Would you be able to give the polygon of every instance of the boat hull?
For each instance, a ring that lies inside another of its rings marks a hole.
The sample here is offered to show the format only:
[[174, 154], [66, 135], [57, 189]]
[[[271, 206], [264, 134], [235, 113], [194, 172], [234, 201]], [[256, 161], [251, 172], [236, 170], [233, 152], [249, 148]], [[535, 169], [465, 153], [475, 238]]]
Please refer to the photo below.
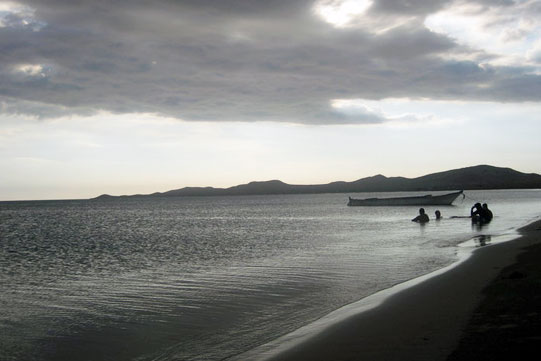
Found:
[[406, 197], [384, 198], [352, 199], [354, 198], [349, 197], [348, 206], [418, 206], [441, 205], [451, 205], [456, 198], [464, 192], [459, 190], [458, 192], [435, 196], [430, 195]]

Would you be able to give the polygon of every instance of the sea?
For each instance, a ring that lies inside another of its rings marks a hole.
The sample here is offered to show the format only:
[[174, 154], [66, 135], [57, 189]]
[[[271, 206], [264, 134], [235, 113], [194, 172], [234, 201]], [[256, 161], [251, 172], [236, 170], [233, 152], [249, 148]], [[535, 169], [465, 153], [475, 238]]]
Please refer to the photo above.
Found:
[[[538, 219], [541, 214], [541, 190], [494, 190], [490, 191], [468, 191], [451, 206], [424, 207], [432, 220], [424, 226], [410, 221], [418, 214], [418, 207], [347, 207], [348, 195], [357, 198], [416, 195], [425, 193], [380, 193], [161, 198], [121, 198], [106, 200], [79, 200], [0, 202], [0, 360], [81, 360], [215, 360], [242, 359], [243, 353], [275, 340], [340, 308], [380, 291], [445, 267], [457, 261], [459, 245], [469, 242], [471, 248], [489, 247], [499, 239], [516, 235], [517, 228]], [[487, 202], [495, 217], [489, 225], [475, 226], [466, 217], [475, 202]], [[435, 221], [435, 209], [441, 210], [444, 219]]]

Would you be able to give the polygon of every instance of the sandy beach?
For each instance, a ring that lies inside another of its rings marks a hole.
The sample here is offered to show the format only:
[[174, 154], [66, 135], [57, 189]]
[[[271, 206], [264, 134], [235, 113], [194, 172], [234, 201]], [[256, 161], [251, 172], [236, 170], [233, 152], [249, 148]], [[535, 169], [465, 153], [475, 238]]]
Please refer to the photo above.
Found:
[[520, 229], [521, 237], [512, 241], [480, 247], [466, 260], [453, 268], [394, 294], [377, 307], [345, 319], [302, 341], [277, 353], [270, 353], [263, 359], [272, 361], [305, 360], [402, 360], [480, 360], [484, 359], [499, 360], [516, 359], [517, 351], [531, 349], [541, 340], [541, 262], [541, 220]]

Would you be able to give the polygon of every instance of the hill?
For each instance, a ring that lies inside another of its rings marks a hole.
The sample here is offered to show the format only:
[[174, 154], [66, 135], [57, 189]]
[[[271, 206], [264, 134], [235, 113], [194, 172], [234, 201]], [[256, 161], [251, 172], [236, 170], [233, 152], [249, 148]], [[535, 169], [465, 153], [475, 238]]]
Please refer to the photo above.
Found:
[[[135, 195], [141, 197], [215, 196], [238, 195], [298, 194], [333, 193], [376, 192], [411, 191], [475, 190], [484, 189], [516, 189], [541, 188], [541, 175], [522, 173], [509, 168], [503, 168], [486, 165], [470, 167], [435, 173], [415, 178], [393, 177], [387, 177], [380, 175], [364, 178], [351, 182], [345, 182], [341, 181], [318, 185], [291, 185], [278, 180], [256, 182], [225, 188], [201, 187], [189, 187], [146, 195]], [[106, 199], [114, 197], [109, 195], [102, 195], [94, 199]]]

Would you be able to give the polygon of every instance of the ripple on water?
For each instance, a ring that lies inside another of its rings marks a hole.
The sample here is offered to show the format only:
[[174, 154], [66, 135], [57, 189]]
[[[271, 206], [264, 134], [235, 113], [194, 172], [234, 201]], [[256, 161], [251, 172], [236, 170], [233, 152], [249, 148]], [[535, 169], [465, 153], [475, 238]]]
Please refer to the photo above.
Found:
[[[520, 194], [517, 202], [514, 191], [504, 192], [480, 192], [471, 196], [489, 200], [497, 216], [489, 229], [477, 230], [463, 220], [444, 219], [421, 228], [409, 221], [418, 209], [407, 207], [398, 209], [345, 207], [345, 195], [326, 195], [125, 200], [106, 202], [79, 201], [0, 203], [0, 270], [2, 289], [0, 296], [0, 333], [8, 336], [0, 338], [0, 359], [29, 360], [68, 359], [74, 351], [83, 360], [102, 359], [104, 354], [115, 355], [115, 360], [220, 359], [271, 340], [337, 308], [379, 290], [451, 263], [455, 258], [457, 243], [481, 234], [499, 234], [538, 214], [541, 193]], [[468, 213], [469, 204], [442, 209], [444, 217]]]

